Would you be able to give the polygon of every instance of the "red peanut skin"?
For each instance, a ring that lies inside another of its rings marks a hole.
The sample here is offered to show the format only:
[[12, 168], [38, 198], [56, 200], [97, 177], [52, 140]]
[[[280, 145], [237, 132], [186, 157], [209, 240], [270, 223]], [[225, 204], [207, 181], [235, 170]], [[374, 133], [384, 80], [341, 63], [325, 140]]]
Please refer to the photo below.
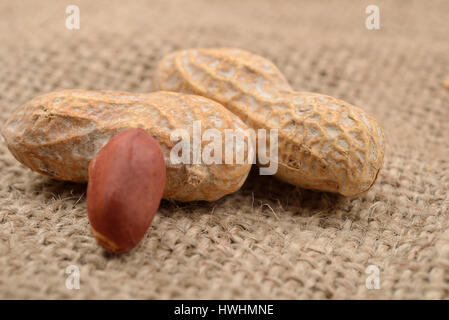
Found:
[[89, 168], [89, 180], [87, 194], [87, 210], [92, 232], [99, 243], [109, 251], [120, 252], [131, 250], [140, 242], [150, 225], [160, 204], [164, 188], [166, 176], [165, 162], [162, 150], [158, 142], [141, 129], [129, 129], [122, 132], [113, 137], [109, 141], [90, 163]]

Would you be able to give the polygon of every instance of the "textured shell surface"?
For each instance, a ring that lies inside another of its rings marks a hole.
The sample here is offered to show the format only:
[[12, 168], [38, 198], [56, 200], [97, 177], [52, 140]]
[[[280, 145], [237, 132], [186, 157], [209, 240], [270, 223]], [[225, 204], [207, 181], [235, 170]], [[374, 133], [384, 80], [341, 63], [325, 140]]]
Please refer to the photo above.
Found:
[[337, 192], [347, 196], [355, 196], [370, 189], [377, 177], [378, 173], [382, 166], [385, 147], [383, 131], [376, 120], [361, 109], [336, 98], [315, 93], [303, 92], [294, 92], [284, 96], [286, 108], [274, 108], [265, 120], [256, 118], [252, 125], [259, 126], [266, 122], [279, 130], [279, 163], [278, 177], [286, 181], [306, 188]]
[[[163, 91], [145, 94], [107, 91], [63, 90], [39, 96], [18, 108], [11, 116], [2, 129], [2, 133], [9, 149], [17, 160], [33, 170], [56, 179], [83, 182], [88, 180], [88, 165], [93, 158], [112, 137], [124, 129], [141, 128], [158, 140], [164, 153], [167, 170], [167, 176], [164, 197], [182, 201], [203, 200], [212, 201], [239, 189], [245, 180], [250, 170], [253, 155], [249, 151], [248, 140], [243, 137], [246, 162], [241, 164], [199, 163], [184, 164], [173, 164], [170, 158], [170, 151], [178, 143], [169, 138], [174, 129], [185, 129], [192, 138], [193, 122], [200, 120], [202, 130], [216, 129], [222, 132], [226, 129], [234, 129], [236, 135], [243, 134], [241, 130], [248, 129], [244, 123], [220, 104], [204, 97]], [[200, 146], [202, 152], [208, 141], [201, 141]]]
[[373, 184], [382, 165], [385, 145], [383, 132], [377, 121], [363, 110], [336, 98], [316, 93], [294, 92], [278, 69], [265, 59], [253, 54], [237, 49], [219, 48], [217, 49], [193, 49], [176, 52], [163, 58], [155, 71], [154, 82], [157, 89], [169, 90], [199, 94], [219, 102], [239, 117], [249, 126], [255, 129], [278, 129], [278, 169], [276, 176], [285, 181], [301, 187], [339, 193], [346, 196], [355, 196], [368, 190]]
[[220, 48], [216, 49], [193, 49], [180, 51], [168, 55], [160, 62], [154, 77], [154, 86], [165, 90], [195, 93], [212, 98], [223, 103], [238, 99], [240, 97], [259, 96], [263, 98], [275, 99], [281, 91], [292, 91], [288, 82], [275, 65], [268, 60], [260, 56], [243, 50], [231, 48]]

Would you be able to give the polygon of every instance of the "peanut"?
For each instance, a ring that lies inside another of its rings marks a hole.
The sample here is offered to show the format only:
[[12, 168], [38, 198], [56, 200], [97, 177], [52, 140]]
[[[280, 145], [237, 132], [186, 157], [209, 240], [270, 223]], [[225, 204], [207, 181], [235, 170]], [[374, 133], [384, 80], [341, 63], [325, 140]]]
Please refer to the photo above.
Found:
[[449, 89], [449, 74], [444, 81], [443, 84], [443, 86], [447, 89]]
[[115, 252], [121, 252], [130, 250], [140, 242], [150, 225], [159, 206], [162, 197], [166, 174], [164, 157], [160, 146], [158, 142], [141, 129], [130, 129], [121, 132], [112, 138], [90, 163], [89, 170], [89, 180], [87, 194], [87, 209], [92, 233], [99, 243], [108, 250]]
[[[245, 157], [249, 160], [242, 164], [183, 164], [174, 164], [170, 159], [170, 152], [177, 142], [170, 139], [170, 133], [177, 128], [187, 129], [192, 136], [192, 123], [200, 119], [202, 129], [214, 128], [222, 132], [226, 129], [234, 129], [236, 135], [241, 135], [246, 126], [240, 119], [218, 103], [203, 97], [170, 92], [158, 92], [146, 94], [105, 91], [63, 90], [42, 95], [30, 101], [17, 109], [6, 123], [2, 131], [8, 147], [17, 160], [33, 170], [56, 179], [83, 182], [88, 181], [88, 164], [109, 140], [113, 136], [125, 129], [142, 128], [159, 142], [163, 151], [167, 170], [167, 179], [163, 197], [182, 201], [203, 200], [212, 201], [238, 190], [246, 179], [252, 163], [252, 157], [245, 139]], [[201, 151], [205, 148], [206, 142], [202, 142]]]
[[276, 176], [285, 181], [301, 187], [339, 193], [346, 196], [356, 196], [370, 189], [374, 183], [382, 165], [385, 145], [383, 131], [375, 119], [364, 111], [343, 101], [322, 94], [303, 92], [294, 92], [278, 69], [269, 61], [259, 56], [237, 49], [219, 48], [217, 49], [193, 49], [179, 51], [168, 55], [160, 61], [154, 75], [154, 89], [194, 93], [214, 100], [222, 104], [239, 117], [249, 126], [255, 129], [277, 129], [279, 138], [278, 170]]

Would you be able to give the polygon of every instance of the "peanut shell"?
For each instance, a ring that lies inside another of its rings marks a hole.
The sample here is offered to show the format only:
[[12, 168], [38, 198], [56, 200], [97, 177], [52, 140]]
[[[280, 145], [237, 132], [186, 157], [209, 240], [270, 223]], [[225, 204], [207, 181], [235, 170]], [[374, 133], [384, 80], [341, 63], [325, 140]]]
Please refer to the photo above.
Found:
[[382, 166], [385, 146], [382, 128], [374, 118], [359, 108], [332, 97], [315, 93], [301, 92], [294, 92], [277, 68], [268, 61], [258, 56], [238, 49], [219, 48], [217, 49], [196, 49], [184, 50], [170, 54], [163, 58], [156, 69], [154, 77], [155, 89], [188, 92], [204, 96], [219, 102], [239, 117], [249, 126], [255, 129], [278, 129], [279, 144], [278, 169], [276, 176], [285, 181], [301, 187], [325, 191], [336, 192], [346, 196], [355, 196], [367, 191], [373, 185]]
[[[142, 128], [159, 142], [163, 150], [167, 169], [167, 179], [163, 197], [183, 201], [203, 200], [212, 201], [238, 190], [245, 180], [251, 167], [252, 155], [245, 140], [244, 151], [246, 160], [244, 164], [173, 164], [170, 159], [170, 150], [177, 142], [170, 141], [170, 134], [173, 130], [181, 128], [186, 129], [192, 138], [192, 123], [200, 119], [202, 130], [214, 128], [222, 132], [226, 129], [234, 129], [237, 135], [248, 128], [240, 119], [218, 103], [204, 97], [170, 92], [156, 92], [147, 94], [105, 91], [63, 90], [42, 95], [26, 103], [14, 112], [3, 128], [2, 133], [9, 149], [17, 160], [33, 170], [56, 179], [83, 182], [88, 181], [88, 169], [89, 163], [108, 141], [113, 136], [126, 129], [135, 128]], [[201, 146], [202, 150], [207, 142], [202, 142]], [[225, 155], [223, 151], [223, 163]]]

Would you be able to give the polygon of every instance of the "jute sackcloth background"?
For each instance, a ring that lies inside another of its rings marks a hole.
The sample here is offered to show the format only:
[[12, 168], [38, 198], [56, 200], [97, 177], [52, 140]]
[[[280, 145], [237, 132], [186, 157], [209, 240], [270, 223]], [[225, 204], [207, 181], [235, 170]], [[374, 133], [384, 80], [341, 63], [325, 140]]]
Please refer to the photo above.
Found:
[[[90, 234], [86, 208], [85, 185], [54, 181], [31, 171], [17, 162], [2, 142], [0, 151], [0, 298], [90, 298], [279, 299], [327, 298], [331, 299], [364, 298], [368, 299], [449, 298], [449, 91], [441, 85], [449, 71], [449, 1], [238, 1], [196, 0], [185, 1], [0, 1], [0, 119], [2, 125], [16, 107], [40, 94], [63, 88], [98, 89], [144, 92], [151, 90], [151, 74], [160, 57], [174, 50], [193, 47], [234, 46], [254, 52], [272, 60], [286, 76], [296, 90], [320, 92], [340, 98], [363, 108], [376, 117], [383, 127], [388, 141], [384, 167], [374, 188], [361, 198], [349, 199], [326, 193], [303, 190], [269, 177], [261, 177], [255, 169], [241, 190], [216, 202], [183, 203], [164, 201], [144, 240], [130, 253], [116, 256], [105, 253]], [[376, 3], [380, 9], [380, 30], [370, 31], [365, 28], [365, 7]], [[77, 4], [81, 12], [80, 30], [69, 30], [65, 28], [66, 5]], [[79, 266], [80, 290], [66, 289], [66, 268], [71, 265]], [[380, 269], [380, 290], [366, 289], [367, 269], [372, 264]]]

